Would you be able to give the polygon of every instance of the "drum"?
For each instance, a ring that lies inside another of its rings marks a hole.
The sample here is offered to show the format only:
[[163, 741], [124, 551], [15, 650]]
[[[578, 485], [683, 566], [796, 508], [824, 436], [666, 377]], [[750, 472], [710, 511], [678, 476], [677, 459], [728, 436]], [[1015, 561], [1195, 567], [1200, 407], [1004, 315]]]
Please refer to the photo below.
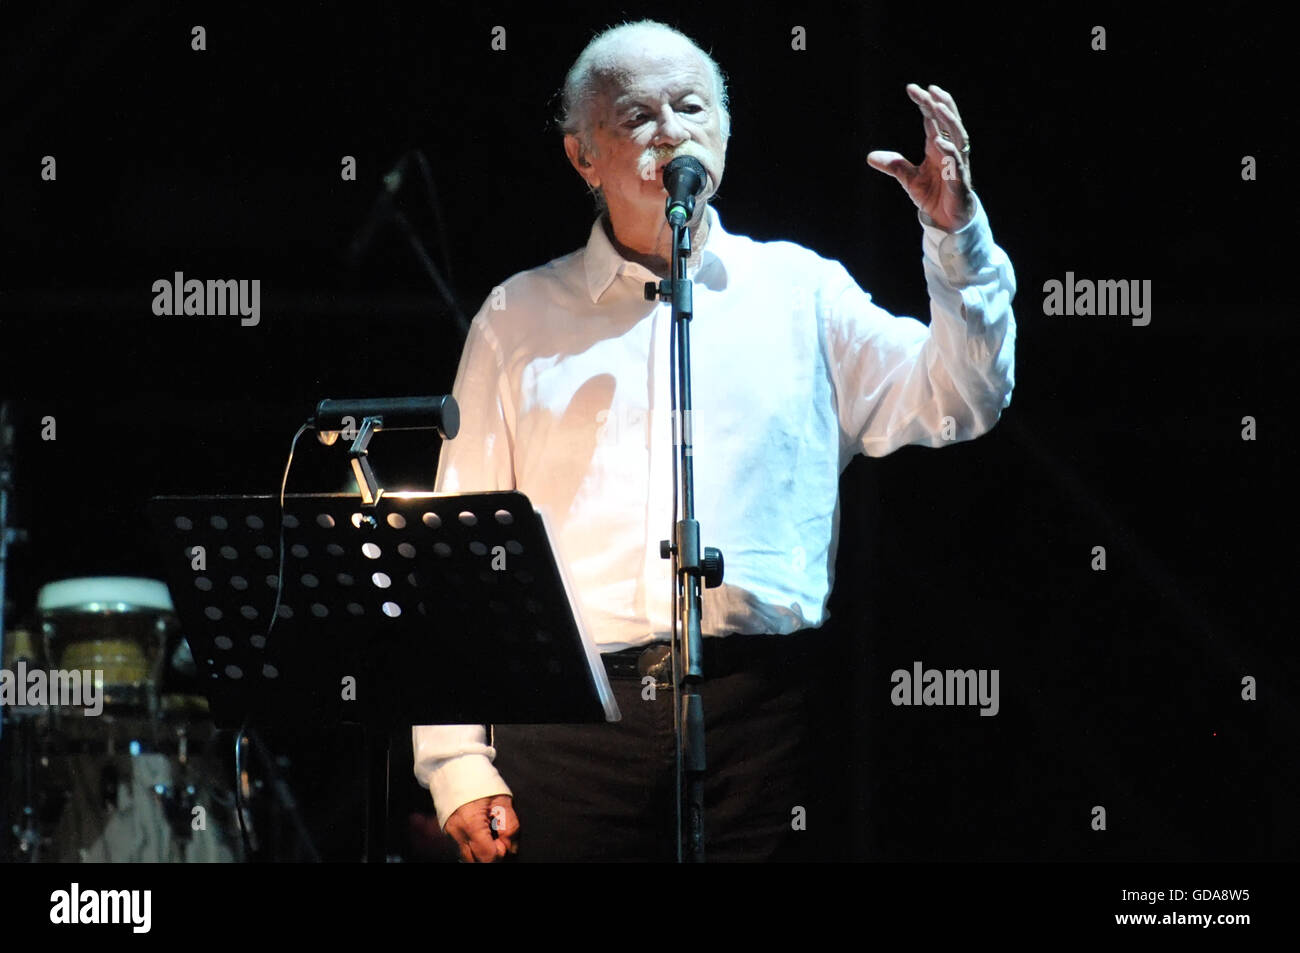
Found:
[[36, 786], [46, 803], [57, 801], [60, 809], [49, 821], [40, 860], [60, 862], [234, 862], [238, 849], [228, 770], [217, 746], [219, 734], [206, 715], [204, 698], [163, 698], [158, 716], [116, 712], [92, 718], [69, 710], [57, 711], [37, 761]]
[[106, 709], [152, 710], [155, 705], [167, 646], [177, 626], [167, 585], [157, 580], [127, 577], [71, 578], [45, 585], [39, 590], [37, 603], [46, 660], [53, 669], [96, 672], [95, 683]]
[[209, 716], [206, 699], [190, 694], [165, 694], [164, 673], [194, 682], [187, 644], [180, 636], [169, 593], [162, 581], [130, 577], [71, 578], [45, 585], [37, 595], [40, 642], [13, 640], [14, 652], [25, 652], [35, 662], [38, 649], [52, 672], [91, 671], [103, 708], [50, 698], [50, 707], [28, 714], [22, 726], [19, 805], [13, 816], [24, 818], [18, 848], [24, 860], [65, 862], [231, 862], [237, 855], [231, 783], [232, 767], [217, 746], [218, 733]]

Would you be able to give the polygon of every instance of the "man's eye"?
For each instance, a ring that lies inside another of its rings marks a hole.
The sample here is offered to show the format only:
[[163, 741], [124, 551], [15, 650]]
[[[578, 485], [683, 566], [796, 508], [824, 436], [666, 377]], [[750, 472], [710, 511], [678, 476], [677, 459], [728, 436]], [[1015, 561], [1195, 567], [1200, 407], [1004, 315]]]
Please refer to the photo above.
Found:
[[[652, 119], [654, 115], [642, 112], [634, 115], [624, 124], [628, 127], [634, 127]], [[703, 111], [703, 107], [698, 104], [685, 104], [677, 111], [690, 114], [698, 113]]]

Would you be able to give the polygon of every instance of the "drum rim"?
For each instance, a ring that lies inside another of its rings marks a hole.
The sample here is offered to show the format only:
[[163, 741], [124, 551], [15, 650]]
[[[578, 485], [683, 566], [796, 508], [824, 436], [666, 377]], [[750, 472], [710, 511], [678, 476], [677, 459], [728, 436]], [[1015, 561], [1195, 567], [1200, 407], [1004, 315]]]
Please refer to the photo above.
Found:
[[40, 618], [46, 619], [77, 615], [147, 615], [174, 616], [174, 610], [136, 603], [119, 602], [113, 603], [89, 602], [74, 606], [64, 606], [56, 608], [40, 610]]
[[37, 596], [37, 612], [43, 617], [59, 614], [110, 614], [159, 613], [174, 614], [175, 607], [166, 583], [160, 580], [143, 577], [121, 576], [96, 576], [92, 577], [77, 577], [49, 582], [40, 587]]

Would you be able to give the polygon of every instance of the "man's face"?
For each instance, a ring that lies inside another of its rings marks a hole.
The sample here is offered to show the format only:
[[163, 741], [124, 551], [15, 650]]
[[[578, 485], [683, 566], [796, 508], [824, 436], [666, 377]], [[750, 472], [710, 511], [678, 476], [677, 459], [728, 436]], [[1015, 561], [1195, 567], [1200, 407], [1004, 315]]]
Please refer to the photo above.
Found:
[[652, 35], [623, 42], [612, 54], [619, 68], [607, 80], [593, 110], [592, 152], [584, 152], [575, 136], [566, 136], [565, 148], [576, 169], [592, 187], [601, 187], [612, 218], [662, 216], [667, 195], [662, 184], [662, 169], [677, 155], [692, 155], [700, 161], [709, 176], [704, 190], [697, 200], [697, 209], [715, 193], [722, 179], [726, 150], [712, 72], [700, 53], [682, 40], [669, 36]]

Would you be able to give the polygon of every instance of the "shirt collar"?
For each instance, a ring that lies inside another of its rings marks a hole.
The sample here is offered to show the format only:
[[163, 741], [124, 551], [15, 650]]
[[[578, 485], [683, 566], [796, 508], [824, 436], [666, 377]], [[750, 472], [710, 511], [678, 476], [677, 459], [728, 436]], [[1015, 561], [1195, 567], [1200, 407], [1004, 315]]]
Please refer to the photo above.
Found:
[[[596, 303], [618, 276], [625, 274], [646, 281], [657, 281], [658, 277], [642, 265], [627, 260], [614, 248], [604, 229], [603, 214], [593, 224], [584, 257], [587, 286], [592, 303]], [[699, 266], [689, 277], [719, 291], [727, 285], [726, 256], [733, 239], [724, 229], [716, 209], [710, 204], [705, 213], [711, 216], [709, 233], [706, 239]]]

